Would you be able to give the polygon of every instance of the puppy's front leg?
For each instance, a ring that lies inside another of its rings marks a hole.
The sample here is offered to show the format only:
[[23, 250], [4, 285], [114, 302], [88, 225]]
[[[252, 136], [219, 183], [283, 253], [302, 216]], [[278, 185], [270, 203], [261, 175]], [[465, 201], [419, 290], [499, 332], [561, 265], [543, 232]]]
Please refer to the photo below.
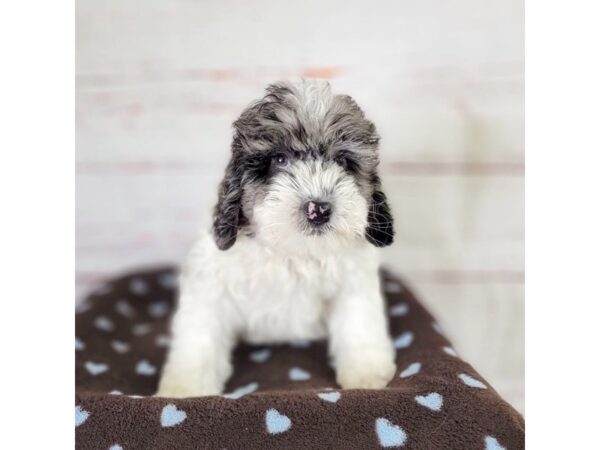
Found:
[[388, 331], [383, 301], [376, 272], [350, 273], [339, 295], [334, 299], [329, 318], [329, 349], [334, 361], [338, 384], [343, 388], [384, 388], [395, 373], [395, 352]]
[[163, 369], [157, 395], [161, 397], [190, 397], [220, 394], [232, 371], [230, 357], [234, 342], [231, 324], [223, 320], [218, 305], [222, 303], [216, 297], [215, 289], [203, 288], [200, 283], [183, 279], [182, 282], [178, 308], [173, 319], [172, 328], [173, 337], [166, 363]]

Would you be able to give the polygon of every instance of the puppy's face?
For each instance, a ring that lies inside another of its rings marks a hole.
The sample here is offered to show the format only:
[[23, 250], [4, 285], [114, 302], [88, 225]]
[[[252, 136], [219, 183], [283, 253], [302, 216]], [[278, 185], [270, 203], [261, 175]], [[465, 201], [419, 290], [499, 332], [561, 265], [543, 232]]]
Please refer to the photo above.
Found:
[[248, 107], [234, 124], [235, 133], [232, 148], [232, 156], [219, 192], [219, 201], [215, 209], [214, 233], [218, 248], [225, 250], [233, 245], [240, 231], [266, 244], [279, 247], [320, 245], [324, 247], [365, 239], [377, 246], [390, 245], [393, 239], [392, 219], [377, 173], [378, 158], [377, 153], [378, 137], [374, 126], [350, 97], [331, 94], [328, 83], [312, 81], [296, 85], [284, 83], [270, 85], [264, 98]]

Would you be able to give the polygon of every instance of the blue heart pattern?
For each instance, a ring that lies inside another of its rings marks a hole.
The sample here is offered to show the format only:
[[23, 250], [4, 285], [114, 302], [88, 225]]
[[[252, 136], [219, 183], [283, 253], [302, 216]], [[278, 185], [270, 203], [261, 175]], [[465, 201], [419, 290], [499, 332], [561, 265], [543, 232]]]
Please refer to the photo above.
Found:
[[402, 333], [400, 336], [396, 337], [394, 341], [394, 345], [396, 349], [403, 349], [408, 347], [412, 344], [414, 337], [413, 333], [409, 331]]
[[137, 278], [135, 278], [130, 281], [129, 286], [129, 290], [134, 294], [139, 296], [143, 296], [147, 294], [149, 292], [149, 288], [147, 284], [144, 280]]
[[265, 417], [266, 427], [269, 434], [277, 434], [285, 432], [290, 429], [292, 424], [290, 419], [275, 409], [271, 407], [266, 413]]
[[124, 300], [119, 300], [116, 304], [115, 308], [118, 313], [128, 318], [132, 318], [136, 315], [134, 309], [128, 302]]
[[162, 274], [159, 278], [159, 284], [165, 289], [170, 290], [174, 290], [177, 286], [177, 277], [175, 273], [171, 272], [169, 272]]
[[384, 290], [388, 293], [399, 293], [403, 291], [403, 288], [399, 283], [391, 281], [392, 282], [386, 282], [384, 285]]
[[252, 362], [259, 363], [263, 363], [267, 361], [271, 356], [271, 351], [268, 349], [264, 349], [260, 350], [254, 351], [249, 354], [249, 358]]
[[230, 393], [223, 394], [224, 399], [225, 398], [232, 399], [238, 399], [245, 395], [253, 392], [257, 390], [258, 388], [258, 383], [254, 382], [247, 385], [238, 388]]
[[75, 426], [77, 427], [84, 423], [88, 418], [90, 414], [89, 412], [84, 410], [78, 405], [75, 408]]
[[156, 338], [155, 343], [157, 347], [169, 347], [171, 342], [171, 340], [170, 336], [166, 335], [158, 335]]
[[146, 334], [150, 332], [152, 329], [152, 325], [147, 323], [142, 323], [144, 324], [138, 324], [133, 326], [132, 329], [132, 333], [137, 336], [141, 336]]
[[160, 418], [162, 427], [173, 427], [183, 422], [187, 417], [186, 412], [182, 410], [178, 410], [174, 404], [168, 404], [163, 407]]
[[436, 411], [440, 411], [442, 407], [443, 403], [443, 397], [439, 394], [434, 392], [426, 395], [420, 395], [415, 397], [416, 402], [421, 405], [431, 410]]
[[93, 291], [92, 295], [95, 296], [103, 296], [108, 294], [112, 292], [113, 291], [113, 287], [109, 284], [105, 284], [105, 285], [99, 287], [95, 290]]
[[409, 311], [409, 305], [406, 303], [400, 303], [390, 307], [389, 312], [390, 316], [397, 317], [399, 317], [407, 315]]
[[491, 436], [487, 436], [485, 439], [485, 450], [506, 450], [506, 448], [500, 445], [496, 438], [495, 438]]
[[399, 426], [394, 424], [387, 419], [382, 417], [376, 419], [375, 429], [379, 442], [382, 447], [396, 447], [404, 445], [407, 439], [407, 433]]
[[[380, 444], [383, 448], [404, 446], [408, 438], [407, 434], [400, 426], [393, 423], [386, 418], [381, 417], [376, 419], [375, 430]], [[266, 427], [269, 434], [279, 434], [288, 431], [292, 425], [290, 418], [272, 407], [265, 414]], [[177, 409], [175, 404], [167, 404], [162, 409], [160, 418], [161, 426], [167, 428], [177, 426], [187, 419], [187, 412]], [[436, 393], [431, 393], [427, 395], [414, 397], [417, 403], [435, 411], [440, 411], [443, 403], [442, 395]], [[91, 414], [77, 405], [75, 409], [75, 422], [76, 428], [84, 423]], [[507, 450], [492, 436], [485, 436], [485, 450]], [[338, 391], [331, 391], [317, 394], [321, 399], [334, 403], [338, 401], [341, 395]], [[114, 444], [108, 450], [123, 450], [120, 445]], [[253, 390], [258, 386], [255, 382], [248, 386], [254, 385]]]
[[444, 335], [443, 329], [442, 328], [437, 322], [433, 322], [432, 325], [432, 327], [438, 334], [443, 335]]
[[137, 363], [136, 368], [136, 372], [138, 375], [147, 376], [151, 376], [156, 374], [157, 372], [157, 368], [151, 364], [146, 360], [142, 360]]
[[306, 348], [310, 347], [311, 343], [311, 341], [307, 339], [298, 339], [290, 343], [290, 346], [294, 348]]
[[113, 340], [111, 343], [111, 347], [118, 353], [123, 354], [129, 351], [130, 350], [130, 346], [128, 343], [117, 340]]
[[170, 309], [169, 304], [165, 301], [159, 301], [151, 303], [148, 307], [148, 314], [152, 317], [157, 319], [164, 317], [168, 314]]
[[75, 339], [75, 347], [76, 351], [80, 351], [85, 349], [85, 344], [82, 340], [77, 337]]
[[451, 356], [457, 357], [458, 356], [456, 352], [452, 347], [446, 346], [444, 348], [443, 346], [443, 351], [447, 354]]
[[340, 392], [334, 391], [330, 391], [332, 392], [326, 392], [320, 393], [319, 392], [318, 397], [325, 401], [333, 403], [336, 403], [341, 397], [341, 396]]
[[483, 389], [487, 389], [487, 386], [480, 381], [466, 374], [463, 373], [458, 375], [458, 376], [465, 385], [475, 388]]
[[110, 332], [114, 331], [115, 327], [114, 323], [107, 317], [105, 316], [100, 316], [95, 319], [94, 323], [95, 327], [101, 330], [106, 332]]
[[85, 301], [80, 303], [76, 306], [75, 313], [77, 314], [81, 314], [89, 310], [92, 306], [91, 302]]
[[[375, 430], [381, 447], [401, 447], [407, 442], [408, 436], [403, 428], [384, 417], [378, 417], [375, 422]], [[292, 422], [290, 418], [273, 407], [266, 411], [265, 417], [266, 429], [269, 434], [277, 434], [286, 432], [291, 428]], [[177, 408], [175, 404], [168, 404], [163, 407], [160, 417], [161, 426], [167, 428], [177, 426], [186, 420], [188, 413]], [[435, 412], [441, 411], [444, 403], [443, 396], [436, 392], [414, 396], [416, 403]], [[238, 399], [257, 390], [259, 385], [253, 382], [222, 395], [228, 399]], [[152, 317], [159, 318], [168, 314], [170, 307], [168, 303], [160, 301], [149, 304], [147, 313]], [[157, 373], [158, 369], [147, 360], [140, 360], [134, 369], [138, 375], [151, 376]], [[396, 350], [407, 348], [413, 343], [414, 333], [407, 331], [393, 339]], [[150, 286], [142, 279], [133, 279], [130, 284], [131, 292], [140, 296], [147, 295]], [[270, 359], [272, 355], [271, 349], [266, 348], [249, 353], [250, 361], [260, 364]], [[87, 371], [94, 376], [101, 374], [109, 370], [108, 365], [100, 362], [87, 361], [84, 365]], [[311, 373], [299, 367], [292, 367], [289, 371], [289, 378], [294, 381], [304, 381], [311, 379]], [[106, 332], [112, 332], [116, 328], [113, 322], [106, 316], [98, 316], [94, 322], [95, 327]], [[128, 302], [121, 300], [116, 304], [116, 312], [131, 319], [137, 314]], [[458, 377], [466, 386], [481, 389], [488, 389], [484, 383], [462, 372]], [[337, 403], [342, 396], [340, 391], [330, 391], [316, 393], [320, 400], [331, 403]], [[407, 378], [417, 374], [422, 370], [421, 362], [413, 362], [399, 374], [399, 378]], [[410, 306], [406, 303], [399, 303], [389, 308], [390, 316], [400, 317], [408, 314]], [[75, 424], [77, 428], [90, 418], [90, 412], [77, 405], [75, 409]], [[485, 436], [485, 450], [506, 450], [494, 436]], [[111, 346], [118, 353], [124, 354], [130, 350], [130, 344], [113, 339]], [[151, 331], [153, 325], [146, 323], [132, 326], [132, 333], [139, 336]], [[159, 335], [156, 340], [155, 345], [165, 347], [169, 345], [170, 338], [166, 335]], [[164, 288], [173, 288], [175, 284], [173, 274], [166, 274], [170, 277], [160, 281]], [[385, 290], [393, 293], [402, 291], [402, 286], [396, 283], [386, 283]], [[289, 345], [296, 348], [306, 348], [312, 343], [307, 340], [299, 340]], [[450, 356], [458, 356], [452, 347], [446, 346], [441, 349]], [[85, 350], [85, 344], [76, 336], [76, 350]], [[108, 450], [124, 450], [119, 444], [114, 444]], [[443, 332], [435, 321], [432, 325], [437, 332]], [[120, 391], [113, 390], [109, 394], [122, 395]], [[129, 395], [133, 398], [144, 398], [139, 396]]]
[[421, 369], [421, 363], [417, 362], [410, 364], [407, 368], [400, 373], [400, 378], [406, 378], [415, 375], [419, 373]]
[[303, 381], [307, 380], [311, 378], [311, 374], [308, 372], [302, 369], [297, 367], [294, 367], [289, 370], [289, 378], [293, 381]]
[[108, 365], [107, 365], [103, 363], [98, 363], [90, 361], [88, 361], [84, 364], [86, 369], [91, 375], [96, 376], [105, 372], [108, 370]]

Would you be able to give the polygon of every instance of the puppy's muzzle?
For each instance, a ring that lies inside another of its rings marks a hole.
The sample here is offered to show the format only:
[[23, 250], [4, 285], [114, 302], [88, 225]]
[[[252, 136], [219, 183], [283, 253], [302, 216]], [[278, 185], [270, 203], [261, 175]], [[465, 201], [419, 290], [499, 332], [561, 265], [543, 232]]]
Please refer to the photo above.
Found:
[[309, 201], [304, 204], [304, 210], [307, 219], [309, 223], [315, 226], [319, 226], [324, 224], [328, 222], [331, 216], [332, 209], [332, 205], [328, 202], [314, 201]]

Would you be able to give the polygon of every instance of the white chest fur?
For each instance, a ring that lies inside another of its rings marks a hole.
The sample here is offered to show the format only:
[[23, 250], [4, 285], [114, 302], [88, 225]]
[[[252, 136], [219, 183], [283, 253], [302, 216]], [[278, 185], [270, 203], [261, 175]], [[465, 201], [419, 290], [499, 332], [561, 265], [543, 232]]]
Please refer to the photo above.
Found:
[[251, 279], [247, 279], [240, 283], [240, 279], [231, 279], [229, 285], [235, 287], [231, 294], [231, 299], [243, 317], [242, 337], [249, 342], [256, 343], [307, 338], [315, 339], [324, 337], [326, 332], [326, 314], [332, 291], [327, 285], [327, 272], [331, 271], [332, 260], [326, 263], [319, 261], [305, 261], [302, 265], [298, 260], [288, 259], [283, 261], [272, 259], [258, 264], [252, 269]]
[[221, 392], [232, 371], [230, 355], [239, 339], [255, 344], [292, 342], [299, 339], [327, 338], [329, 351], [335, 363], [338, 383], [345, 388], [379, 388], [384, 386], [394, 374], [394, 350], [386, 327], [384, 310], [377, 273], [377, 259], [374, 247], [362, 241], [342, 248], [328, 245], [326, 240], [316, 241], [306, 240], [306, 244], [292, 252], [266, 246], [253, 238], [241, 237], [230, 250], [220, 251], [208, 233], [197, 241], [185, 265], [180, 282], [179, 306], [172, 323], [173, 339], [159, 388], [159, 395], [180, 397], [217, 394]]
[[[325, 337], [327, 330], [326, 324], [329, 305], [347, 274], [358, 261], [356, 249], [351, 252], [319, 252], [317, 256], [309, 251], [305, 254], [292, 256], [271, 251], [250, 238], [239, 239], [235, 246], [227, 251], [219, 251], [214, 245], [209, 235], [198, 241], [190, 255], [185, 273], [186, 283], [198, 286], [191, 302], [212, 302], [212, 310], [218, 310], [234, 328], [234, 333], [243, 340], [252, 343], [284, 342], [300, 339], [316, 339]], [[373, 252], [365, 245], [365, 253], [361, 254], [363, 263]]]

